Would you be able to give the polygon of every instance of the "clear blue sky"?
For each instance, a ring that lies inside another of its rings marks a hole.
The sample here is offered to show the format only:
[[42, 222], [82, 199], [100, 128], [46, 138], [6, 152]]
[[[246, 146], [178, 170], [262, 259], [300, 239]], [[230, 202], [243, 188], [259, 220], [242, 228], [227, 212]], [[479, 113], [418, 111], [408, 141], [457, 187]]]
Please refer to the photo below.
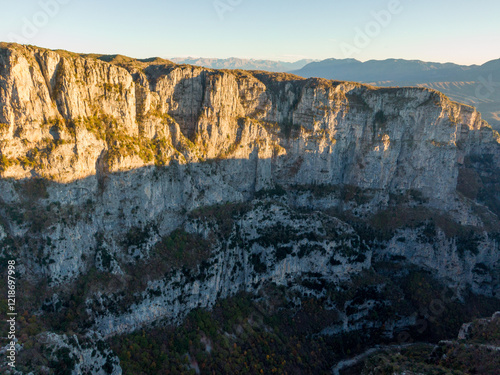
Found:
[[[141, 1], [121, 0], [25, 0], [21, 1], [3, 1], [0, 26], [0, 41], [19, 41], [44, 47], [65, 49], [77, 52], [117, 53], [140, 58], [156, 56], [165, 57], [189, 56], [204, 57], [237, 57], [293, 61], [303, 58], [323, 59], [352, 57], [360, 60], [398, 58], [467, 64], [481, 64], [489, 60], [500, 58], [500, 0], [401, 0], [387, 23], [376, 19], [373, 12], [388, 11], [391, 0], [299, 0], [145, 0]], [[369, 38], [356, 37], [360, 30], [370, 34]], [[41, 4], [53, 4], [48, 7]]]

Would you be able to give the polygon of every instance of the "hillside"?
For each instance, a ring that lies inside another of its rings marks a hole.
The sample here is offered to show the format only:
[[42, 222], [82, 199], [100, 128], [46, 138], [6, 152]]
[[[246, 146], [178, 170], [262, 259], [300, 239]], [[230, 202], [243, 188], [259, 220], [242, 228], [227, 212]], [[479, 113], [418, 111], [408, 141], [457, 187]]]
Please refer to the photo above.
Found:
[[[216, 70], [156, 59], [137, 60], [123, 56], [86, 55], [4, 43], [0, 47], [0, 251], [2, 276], [7, 280], [8, 265], [15, 261], [18, 373], [56, 374], [273, 373], [329, 374], [336, 363], [377, 344], [415, 340], [433, 343], [456, 335], [462, 323], [500, 310], [500, 137], [473, 107], [452, 101], [442, 93], [426, 88], [381, 88], [363, 84], [260, 71]], [[7, 337], [8, 323], [3, 320], [0, 337]], [[0, 292], [7, 296], [7, 284], [2, 282]], [[5, 315], [9, 306], [2, 302], [0, 310]], [[6, 363], [0, 370], [9, 374]]]

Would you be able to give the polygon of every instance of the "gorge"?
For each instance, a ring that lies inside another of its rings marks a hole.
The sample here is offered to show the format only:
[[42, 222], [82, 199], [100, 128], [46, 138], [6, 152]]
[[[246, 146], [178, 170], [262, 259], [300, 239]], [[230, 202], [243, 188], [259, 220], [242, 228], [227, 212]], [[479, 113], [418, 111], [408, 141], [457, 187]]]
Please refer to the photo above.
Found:
[[[402, 342], [402, 331], [414, 340], [440, 340], [468, 320], [500, 310], [500, 135], [485, 122], [475, 108], [451, 101], [445, 95], [427, 88], [379, 88], [368, 85], [260, 71], [216, 70], [177, 64], [157, 58], [140, 60], [119, 56], [86, 55], [4, 43], [0, 47], [0, 258], [17, 260], [19, 310], [27, 312], [20, 326], [20, 356], [26, 373], [123, 373], [134, 373], [120, 344], [143, 332], [167, 330], [174, 343], [158, 351], [171, 353], [162, 363], [174, 373], [201, 371], [200, 366], [226, 366], [213, 358], [226, 351], [238, 358], [238, 347], [258, 332], [290, 338], [302, 335], [312, 342], [308, 360], [293, 362], [285, 358], [248, 371], [325, 373], [340, 357], [319, 353], [338, 347], [344, 356], [378, 342]], [[187, 344], [168, 330], [188, 324], [192, 337]], [[239, 373], [246, 365], [233, 363], [218, 373]], [[279, 324], [293, 324], [289, 336]], [[233, 316], [223, 313], [231, 308], [241, 311]]]

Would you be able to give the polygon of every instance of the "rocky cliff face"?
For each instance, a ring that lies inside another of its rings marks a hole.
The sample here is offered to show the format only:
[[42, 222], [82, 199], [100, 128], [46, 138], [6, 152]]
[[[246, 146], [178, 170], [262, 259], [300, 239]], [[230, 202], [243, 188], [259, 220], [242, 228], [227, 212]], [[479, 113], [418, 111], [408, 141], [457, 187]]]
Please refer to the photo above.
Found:
[[[477, 145], [495, 142], [491, 131], [473, 108], [452, 103], [437, 92], [418, 88], [378, 89], [356, 84], [314, 79], [305, 80], [291, 75], [236, 71], [218, 71], [172, 64], [122, 63], [127, 69], [104, 61], [29, 47], [13, 46], [2, 48], [2, 156], [7, 158], [3, 178], [39, 176], [66, 183], [108, 172], [125, 171], [159, 163], [197, 164], [215, 158], [230, 160], [260, 160], [263, 165], [257, 171], [256, 190], [274, 180], [284, 183], [350, 184], [365, 188], [392, 191], [414, 189], [439, 193], [436, 198], [441, 199], [455, 190], [459, 167], [471, 150], [477, 151]], [[33, 160], [33, 165], [16, 160], [23, 156]], [[47, 154], [35, 155], [34, 148]]]
[[256, 293], [266, 282], [297, 288], [304, 296], [322, 294], [299, 283], [314, 278], [338, 283], [370, 267], [373, 261], [399, 261], [434, 270], [448, 285], [490, 296], [499, 296], [499, 203], [500, 139], [474, 108], [453, 102], [436, 91], [420, 88], [376, 88], [359, 84], [260, 72], [214, 70], [175, 64], [161, 59], [142, 61], [119, 57], [111, 58], [3, 44], [0, 49], [0, 226], [1, 256], [18, 258], [20, 272], [31, 284], [47, 280], [45, 311], [56, 311], [63, 303], [68, 287], [97, 274], [113, 277], [107, 285], [94, 280], [85, 292], [89, 326], [105, 335], [127, 332], [159, 320], [175, 323], [194, 307], [210, 307], [218, 300], [242, 290]]

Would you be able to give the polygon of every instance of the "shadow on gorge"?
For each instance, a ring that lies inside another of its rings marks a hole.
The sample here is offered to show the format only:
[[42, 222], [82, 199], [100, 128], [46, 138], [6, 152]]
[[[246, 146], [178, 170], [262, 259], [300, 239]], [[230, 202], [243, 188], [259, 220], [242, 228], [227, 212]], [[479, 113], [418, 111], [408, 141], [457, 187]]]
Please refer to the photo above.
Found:
[[[195, 164], [152, 167], [90, 177], [64, 185], [41, 179], [1, 180], [0, 222], [3, 260], [16, 259], [18, 266], [18, 336], [24, 347], [18, 362], [32, 369], [46, 362], [37, 334], [48, 331], [80, 336], [101, 326], [95, 323], [104, 316], [132, 315], [131, 309], [147, 306], [152, 301], [161, 301], [167, 290], [180, 289], [176, 305], [183, 308], [176, 326], [169, 315], [159, 315], [127, 330], [110, 332], [107, 342], [119, 357], [125, 374], [185, 373], [199, 368], [202, 373], [254, 373], [258, 371], [284, 373], [328, 373], [334, 363], [379, 343], [435, 342], [456, 336], [461, 324], [500, 309], [498, 297], [498, 263], [486, 264], [484, 252], [485, 241], [490, 241], [498, 255], [498, 225], [491, 212], [497, 212], [498, 192], [486, 189], [493, 181], [477, 178], [472, 190], [460, 189], [461, 180], [492, 166], [488, 158], [472, 157], [465, 162], [458, 190], [489, 205], [490, 210], [477, 211], [491, 227], [487, 228], [460, 225], [444, 211], [437, 210], [423, 193], [411, 189], [397, 194], [345, 184], [298, 184], [277, 169], [271, 160], [216, 160]], [[204, 298], [200, 291], [198, 304], [184, 301], [182, 295], [197, 295], [193, 287], [211, 279], [215, 256], [228, 257], [234, 249], [247, 254], [247, 264], [219, 271], [228, 274], [253, 273], [236, 289]], [[451, 252], [461, 267], [473, 261], [475, 291], [491, 291], [483, 296], [474, 293], [469, 284], [457, 287], [448, 274], [439, 275], [439, 265], [421, 262], [412, 253], [399, 250], [410, 248], [438, 254]], [[316, 258], [327, 250], [334, 252], [323, 270], [293, 269], [285, 281], [275, 282], [277, 274], [269, 273], [270, 265]], [[250, 222], [262, 214], [262, 225], [252, 232]], [[299, 227], [319, 222], [317, 230]], [[153, 287], [154, 282], [164, 283], [162, 288]], [[348, 272], [351, 267], [359, 267], [359, 272]], [[7, 271], [2, 260], [2, 275]]]

